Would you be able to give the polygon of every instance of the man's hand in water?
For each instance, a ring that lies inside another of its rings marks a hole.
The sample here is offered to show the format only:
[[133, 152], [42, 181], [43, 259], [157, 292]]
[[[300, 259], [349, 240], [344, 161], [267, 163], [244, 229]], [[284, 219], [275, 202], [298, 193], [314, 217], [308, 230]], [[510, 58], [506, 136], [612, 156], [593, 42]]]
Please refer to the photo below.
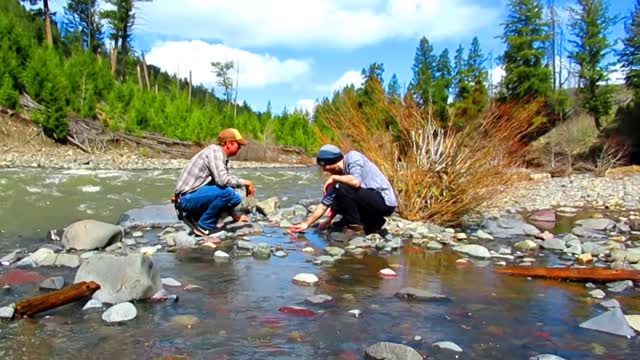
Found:
[[256, 191], [256, 188], [252, 181], [248, 180], [244, 180], [244, 185], [246, 189], [246, 196], [249, 197], [253, 197]]
[[292, 234], [305, 231], [306, 230], [309, 228], [309, 225], [305, 222], [295, 225], [293, 225], [289, 228], [288, 233], [291, 234]]

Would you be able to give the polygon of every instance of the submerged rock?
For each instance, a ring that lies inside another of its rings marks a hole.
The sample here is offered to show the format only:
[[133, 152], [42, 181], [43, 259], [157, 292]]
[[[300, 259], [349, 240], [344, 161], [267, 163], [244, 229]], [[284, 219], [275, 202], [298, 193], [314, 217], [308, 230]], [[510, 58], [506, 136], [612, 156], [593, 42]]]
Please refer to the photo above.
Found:
[[440, 341], [442, 342], [437, 342], [433, 344], [434, 347], [438, 347], [442, 349], [446, 349], [451, 350], [457, 352], [463, 352], [462, 348], [453, 342], [447, 341]]
[[414, 349], [406, 345], [387, 342], [380, 342], [366, 348], [365, 353], [366, 359], [377, 360], [423, 360], [422, 356]]
[[73, 282], [94, 281], [102, 286], [92, 297], [104, 303], [118, 303], [133, 300], [150, 298], [161, 288], [162, 284], [157, 269], [149, 257], [132, 253], [125, 255], [110, 254], [106, 253], [93, 256], [85, 261], [80, 267]]
[[579, 327], [608, 333], [623, 336], [630, 338], [635, 336], [635, 332], [629, 325], [621, 309], [619, 308], [613, 308], [613, 309], [584, 322], [579, 325]]
[[51, 290], [59, 290], [63, 287], [65, 282], [64, 277], [60, 276], [55, 276], [57, 277], [52, 277], [45, 280], [41, 283], [40, 283], [39, 287], [42, 289]]
[[313, 274], [307, 273], [300, 273], [293, 277], [292, 281], [296, 284], [301, 285], [311, 286], [317, 283], [319, 280], [317, 276]]
[[129, 302], [118, 303], [118, 304], [111, 307], [102, 314], [102, 319], [108, 323], [112, 323], [128, 321], [134, 319], [137, 315], [137, 310], [135, 306]]
[[11, 304], [11, 305], [0, 307], [0, 319], [12, 319], [15, 312], [15, 304]]
[[323, 294], [319, 294], [319, 295], [312, 296], [305, 299], [305, 301], [310, 303], [313, 304], [321, 304], [329, 302], [333, 300], [331, 296]]
[[480, 245], [472, 244], [467, 245], [460, 245], [452, 248], [454, 250], [474, 257], [481, 258], [490, 258], [491, 255], [488, 249]]
[[395, 296], [401, 298], [409, 300], [426, 301], [445, 301], [450, 299], [446, 296], [441, 294], [434, 293], [427, 290], [419, 289], [411, 287], [407, 287], [402, 289], [395, 294]]
[[65, 228], [61, 239], [62, 243], [66, 249], [87, 250], [102, 248], [114, 243], [120, 242], [123, 237], [124, 231], [120, 226], [89, 219], [90, 220], [81, 220], [74, 223]]

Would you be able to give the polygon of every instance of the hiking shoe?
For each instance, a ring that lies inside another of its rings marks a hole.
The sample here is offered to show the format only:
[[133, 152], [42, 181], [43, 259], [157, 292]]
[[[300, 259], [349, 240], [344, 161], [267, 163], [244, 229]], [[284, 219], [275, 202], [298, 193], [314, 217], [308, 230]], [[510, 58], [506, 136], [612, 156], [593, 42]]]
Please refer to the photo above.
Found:
[[348, 225], [341, 231], [334, 231], [329, 234], [329, 240], [337, 242], [345, 242], [349, 241], [354, 238], [359, 237], [365, 236], [365, 231], [361, 225], [351, 224], [353, 225]]
[[197, 226], [195, 226], [192, 230], [194, 234], [195, 235], [199, 237], [205, 237], [209, 236], [214, 232], [211, 230], [202, 229], [201, 227]]

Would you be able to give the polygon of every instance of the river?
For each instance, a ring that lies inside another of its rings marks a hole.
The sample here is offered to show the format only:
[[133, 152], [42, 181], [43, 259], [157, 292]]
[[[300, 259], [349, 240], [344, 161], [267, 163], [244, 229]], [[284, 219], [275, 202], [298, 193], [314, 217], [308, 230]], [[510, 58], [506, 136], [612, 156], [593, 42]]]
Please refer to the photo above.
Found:
[[[154, 261], [163, 277], [171, 277], [183, 283], [201, 286], [203, 291], [186, 291], [181, 288], [168, 288], [180, 298], [178, 302], [151, 303], [137, 302], [138, 318], [117, 326], [105, 325], [98, 313], [82, 312], [82, 301], [39, 315], [36, 319], [0, 323], [0, 359], [90, 358], [97, 359], [153, 359], [165, 357], [200, 359], [362, 359], [365, 347], [381, 341], [403, 343], [432, 358], [498, 358], [523, 359], [550, 352], [568, 359], [606, 358], [613, 359], [635, 358], [640, 350], [640, 341], [578, 328], [578, 324], [602, 312], [583, 284], [535, 280], [502, 276], [494, 273], [490, 262], [476, 262], [471, 266], [457, 266], [456, 262], [461, 256], [449, 250], [427, 251], [410, 247], [386, 256], [347, 257], [333, 265], [315, 266], [301, 250], [300, 241], [293, 241], [279, 228], [266, 227], [264, 235], [251, 237], [253, 241], [289, 248], [289, 257], [264, 260], [239, 258], [226, 262], [215, 262], [210, 253], [197, 250], [154, 254]], [[48, 229], [60, 228], [78, 219], [89, 218], [115, 223], [124, 211], [148, 205], [166, 203], [173, 189], [179, 171], [115, 171], [12, 169], [0, 171], [0, 255], [19, 247], [35, 250], [44, 243]], [[318, 197], [322, 181], [317, 169], [233, 169], [235, 173], [256, 182], [258, 198], [280, 196], [283, 206], [293, 205], [298, 199]], [[393, 296], [399, 289], [411, 286], [447, 295], [451, 301], [428, 303], [405, 301]], [[35, 283], [15, 286], [0, 293], [0, 306], [41, 293]], [[298, 273], [315, 273], [322, 281], [314, 288], [297, 286], [290, 279]], [[640, 313], [640, 297], [634, 289], [634, 294], [618, 298], [626, 312]], [[310, 317], [298, 317], [279, 312], [279, 307], [296, 305], [311, 308], [316, 314]], [[73, 281], [75, 270], [39, 268], [38, 272], [44, 276], [63, 275], [68, 283]], [[320, 250], [329, 245], [316, 232], [308, 232], [304, 243]], [[305, 298], [320, 293], [332, 296], [333, 301], [325, 305], [306, 305]], [[462, 354], [431, 347], [436, 341], [453, 341], [463, 349]], [[396, 268], [399, 278], [383, 279], [376, 276], [377, 271], [386, 267]], [[156, 237], [157, 230], [146, 232], [145, 237]], [[357, 318], [348, 312], [355, 309], [362, 311]], [[0, 267], [0, 275], [9, 270]]]

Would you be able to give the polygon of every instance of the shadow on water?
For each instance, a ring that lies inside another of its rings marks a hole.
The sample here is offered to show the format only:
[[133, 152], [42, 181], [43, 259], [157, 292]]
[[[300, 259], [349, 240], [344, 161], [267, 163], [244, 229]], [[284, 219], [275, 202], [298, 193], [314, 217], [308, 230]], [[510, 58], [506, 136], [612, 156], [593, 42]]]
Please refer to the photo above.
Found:
[[[609, 358], [614, 359], [632, 358], [640, 349], [639, 340], [622, 338], [578, 328], [578, 324], [602, 312], [587, 296], [587, 290], [582, 284], [535, 280], [500, 275], [493, 272], [491, 262], [475, 261], [469, 266], [459, 266], [456, 262], [461, 256], [447, 248], [442, 251], [428, 251], [410, 246], [386, 256], [372, 255], [348, 256], [332, 265], [315, 266], [312, 261], [315, 257], [301, 252], [306, 247], [313, 247], [318, 255], [328, 246], [345, 246], [341, 244], [329, 244], [314, 230], [292, 238], [281, 229], [266, 227], [264, 235], [251, 237], [252, 242], [279, 246], [288, 252], [288, 257], [259, 260], [247, 256], [221, 262], [205, 249], [182, 250], [176, 253], [157, 253], [153, 259], [162, 277], [173, 277], [184, 285], [165, 289], [178, 296], [180, 301], [151, 304], [137, 301], [138, 317], [132, 321], [115, 326], [104, 325], [98, 312], [82, 312], [82, 302], [65, 306], [33, 319], [0, 323], [0, 358], [7, 359], [69, 359], [157, 359], [166, 356], [186, 356], [192, 359], [340, 359], [362, 358], [365, 347], [380, 341], [405, 343], [431, 358], [446, 359], [456, 357], [450, 351], [434, 349], [431, 344], [437, 341], [453, 341], [465, 349], [459, 358], [525, 358], [542, 353], [554, 353], [569, 359]], [[271, 172], [250, 175], [258, 179], [264, 197], [280, 194], [286, 188], [289, 203], [298, 198], [316, 196], [309, 188], [319, 189], [321, 179], [314, 179], [315, 172], [300, 170], [303, 174]], [[113, 207], [113, 213], [158, 201], [175, 180], [160, 174], [150, 174], [155, 180], [134, 203]], [[444, 302], [406, 301], [393, 295], [403, 287], [414, 287], [446, 295], [451, 300]], [[0, 294], [0, 305], [41, 293], [36, 284], [22, 284]], [[636, 291], [619, 297], [626, 313], [640, 313], [640, 302]], [[315, 287], [294, 285], [290, 280], [298, 273], [314, 273], [321, 279]], [[87, 199], [65, 199], [66, 203], [48, 210], [37, 210], [40, 215], [67, 207], [74, 209], [65, 218], [76, 216], [79, 203], [92, 203]], [[278, 312], [282, 306], [304, 306], [314, 311], [315, 316], [305, 317]], [[71, 283], [76, 272], [65, 269], [41, 268], [35, 270], [43, 276], [61, 275]], [[100, 184], [103, 198], [136, 185], [139, 180], [131, 178], [118, 187], [106, 191], [108, 185]], [[325, 293], [334, 299], [327, 304], [312, 305], [305, 302], [306, 297]], [[383, 268], [394, 268], [400, 275], [394, 279], [381, 279], [376, 273]], [[11, 221], [3, 211], [2, 225], [8, 228]], [[144, 236], [156, 240], [157, 229]], [[199, 285], [201, 289], [185, 290], [185, 285]], [[362, 312], [358, 318], [348, 312], [356, 309]], [[48, 222], [32, 218], [40, 226]], [[34, 237], [24, 237], [25, 242], [40, 238]], [[28, 181], [37, 182], [38, 177], [32, 176]], [[64, 185], [56, 191], [66, 192]], [[0, 268], [0, 276], [8, 270]]]

